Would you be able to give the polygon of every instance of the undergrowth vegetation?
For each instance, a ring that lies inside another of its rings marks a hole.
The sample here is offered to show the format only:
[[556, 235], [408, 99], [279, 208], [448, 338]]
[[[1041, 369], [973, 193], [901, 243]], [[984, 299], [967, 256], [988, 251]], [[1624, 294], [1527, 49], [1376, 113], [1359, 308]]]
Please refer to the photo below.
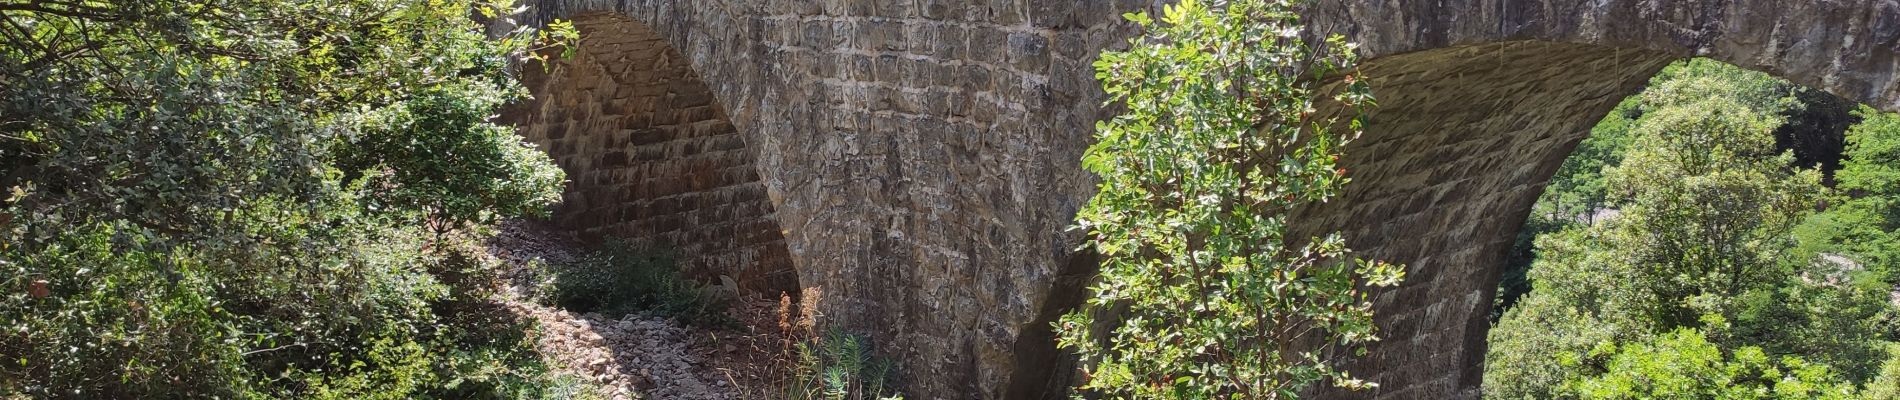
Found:
[[876, 355], [868, 339], [836, 329], [828, 329], [821, 336], [816, 330], [812, 304], [820, 294], [816, 289], [806, 289], [797, 308], [788, 294], [781, 296], [778, 312], [781, 343], [776, 379], [779, 392], [773, 394], [773, 398], [792, 400], [902, 400], [896, 385], [897, 367], [891, 360]]
[[618, 241], [611, 241], [599, 249], [589, 252], [573, 262], [549, 264], [541, 269], [535, 295], [546, 303], [581, 313], [594, 312], [610, 315], [649, 313], [693, 325], [712, 327], [723, 327], [735, 324], [727, 312], [731, 297], [711, 286], [683, 277], [674, 259], [666, 253]]
[[590, 389], [577, 380], [552, 374], [534, 347], [532, 322], [515, 317], [494, 300], [498, 266], [476, 246], [497, 218], [539, 214], [558, 197], [563, 176], [549, 159], [491, 120], [500, 106], [524, 94], [505, 69], [572, 39], [572, 28], [558, 22], [548, 31], [520, 30], [494, 41], [471, 16], [499, 19], [510, 4], [416, 0], [240, 0], [234, 1], [122, 0], [30, 3], [0, 8], [10, 27], [0, 33], [0, 222], [0, 397], [67, 398], [166, 398], [471, 399], [565, 398]]
[[891, 399], [895, 388], [892, 381], [895, 371], [894, 364], [887, 359], [874, 356], [867, 340], [859, 336], [846, 334], [837, 330], [829, 330], [821, 337], [795, 343], [794, 358], [796, 362], [787, 373], [791, 376], [785, 388], [785, 399], [836, 400]]

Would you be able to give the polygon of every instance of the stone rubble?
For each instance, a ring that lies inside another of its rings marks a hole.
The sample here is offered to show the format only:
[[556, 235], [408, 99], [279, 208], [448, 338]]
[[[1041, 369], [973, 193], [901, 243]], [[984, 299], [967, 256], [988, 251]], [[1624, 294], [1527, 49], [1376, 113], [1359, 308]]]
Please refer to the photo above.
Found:
[[538, 347], [556, 370], [578, 376], [601, 386], [608, 398], [616, 400], [647, 399], [712, 400], [739, 399], [732, 383], [710, 368], [705, 356], [713, 353], [694, 343], [693, 336], [702, 334], [665, 319], [640, 315], [629, 315], [617, 320], [594, 313], [578, 314], [511, 298], [510, 306], [518, 313], [535, 318], [541, 325]]
[[599, 386], [605, 398], [613, 400], [653, 399], [674, 400], [714, 400], [741, 399], [735, 383], [713, 368], [709, 358], [735, 352], [716, 353], [719, 348], [703, 338], [718, 333], [684, 327], [669, 319], [637, 314], [616, 318], [595, 313], [576, 314], [556, 307], [538, 304], [529, 298], [527, 283], [534, 281], [533, 272], [526, 267], [528, 260], [540, 259], [543, 263], [572, 261], [580, 253], [571, 239], [540, 224], [512, 221], [503, 224], [503, 229], [490, 244], [491, 254], [511, 264], [516, 269], [509, 274], [512, 289], [503, 293], [504, 301], [515, 314], [536, 319], [540, 329], [537, 347], [557, 372], [574, 375]]

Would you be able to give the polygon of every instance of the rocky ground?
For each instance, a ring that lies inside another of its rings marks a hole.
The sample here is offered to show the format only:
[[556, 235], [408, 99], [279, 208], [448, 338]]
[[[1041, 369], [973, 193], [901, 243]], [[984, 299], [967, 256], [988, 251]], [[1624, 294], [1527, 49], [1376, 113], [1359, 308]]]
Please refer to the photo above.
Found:
[[780, 362], [776, 321], [777, 299], [753, 298], [734, 302], [732, 314], [739, 323], [734, 327], [718, 329], [687, 327], [667, 319], [642, 315], [606, 316], [594, 313], [579, 314], [528, 300], [533, 280], [529, 262], [555, 263], [571, 261], [581, 254], [580, 245], [569, 236], [532, 222], [509, 222], [490, 244], [490, 254], [516, 268], [509, 276], [510, 289], [503, 295], [512, 312], [537, 320], [541, 329], [538, 347], [557, 371], [581, 377], [599, 386], [605, 398], [617, 400], [642, 399], [690, 400], [774, 398], [772, 367]]

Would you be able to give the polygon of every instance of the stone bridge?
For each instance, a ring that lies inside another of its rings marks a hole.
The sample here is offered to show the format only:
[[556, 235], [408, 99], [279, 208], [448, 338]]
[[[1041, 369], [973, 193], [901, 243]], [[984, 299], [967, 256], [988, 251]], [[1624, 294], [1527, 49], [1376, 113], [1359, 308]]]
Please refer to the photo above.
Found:
[[[1081, 236], [1067, 229], [1095, 183], [1078, 165], [1094, 122], [1107, 116], [1089, 65], [1099, 50], [1123, 46], [1136, 32], [1118, 14], [1156, 6], [1152, 0], [537, 0], [521, 23], [573, 19], [583, 33], [579, 54], [548, 71], [525, 71], [537, 99], [508, 113], [571, 174], [567, 201], [557, 213], [560, 224], [594, 235], [622, 236], [678, 248], [696, 274], [733, 276], [745, 287], [766, 292], [816, 286], [824, 322], [871, 335], [880, 351], [899, 360], [910, 397], [926, 399], [1058, 398], [1074, 366], [1054, 349], [1047, 321], [1077, 303], [1095, 262], [1076, 250]], [[1382, 106], [1345, 161], [1356, 180], [1335, 206], [1303, 212], [1307, 228], [1344, 231], [1353, 247], [1411, 267], [1406, 284], [1376, 296], [1384, 339], [1352, 372], [1383, 384], [1380, 390], [1325, 396], [1392, 399], [1476, 398], [1479, 387], [1490, 305], [1508, 246], [1549, 177], [1594, 122], [1669, 61], [1701, 55], [1776, 75], [1888, 110], [1900, 109], [1900, 0], [1323, 0], [1306, 8], [1311, 31], [1344, 34], [1363, 45], [1363, 76], [1371, 79]]]

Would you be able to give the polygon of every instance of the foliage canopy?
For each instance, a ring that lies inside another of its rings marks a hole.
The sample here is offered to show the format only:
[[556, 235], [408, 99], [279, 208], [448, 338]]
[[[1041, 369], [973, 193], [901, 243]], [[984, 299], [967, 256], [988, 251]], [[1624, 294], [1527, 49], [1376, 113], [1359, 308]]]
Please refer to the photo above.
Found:
[[1627, 100], [1599, 126], [1583, 150], [1567, 161], [1559, 182], [1591, 182], [1584, 185], [1554, 185], [1550, 190], [1582, 192], [1546, 196], [1536, 208], [1550, 224], [1535, 239], [1536, 253], [1527, 275], [1530, 292], [1505, 312], [1490, 333], [1484, 384], [1487, 398], [1858, 398], [1876, 393], [1893, 378], [1877, 376], [1894, 338], [1900, 338], [1889, 294], [1895, 288], [1877, 278], [1881, 272], [1857, 267], [1810, 243], [1817, 225], [1851, 206], [1815, 213], [1832, 196], [1818, 170], [1793, 167], [1793, 154], [1776, 150], [1775, 133], [1785, 111], [1800, 106], [1792, 84], [1711, 61], [1697, 60], [1666, 68], [1643, 94]]
[[[1146, 30], [1128, 51], [1104, 53], [1095, 65], [1106, 92], [1127, 111], [1097, 125], [1096, 142], [1082, 162], [1102, 179], [1099, 192], [1077, 217], [1103, 259], [1099, 281], [1083, 310], [1063, 316], [1057, 324], [1060, 345], [1078, 351], [1091, 366], [1085, 388], [1110, 397], [1157, 398], [1289, 398], [1318, 381], [1355, 389], [1376, 386], [1333, 368], [1336, 358], [1362, 352], [1362, 345], [1376, 339], [1367, 288], [1395, 285], [1403, 275], [1398, 266], [1354, 258], [1338, 236], [1306, 237], [1291, 231], [1290, 210], [1331, 199], [1348, 180], [1337, 164], [1341, 148], [1361, 133], [1361, 116], [1373, 103], [1365, 82], [1354, 80], [1352, 47], [1337, 35], [1316, 46], [1305, 42], [1292, 1], [1242, 0], [1210, 4], [1189, 0], [1166, 8], [1158, 21], [1141, 12], [1126, 16]], [[1315, 112], [1322, 100], [1334, 101], [1347, 115], [1332, 118]], [[1318, 88], [1337, 73], [1341, 83]], [[1116, 325], [1105, 332], [1094, 330], [1099, 322]]]
[[494, 272], [468, 244], [497, 216], [535, 215], [557, 197], [562, 173], [493, 119], [497, 106], [524, 93], [505, 68], [573, 37], [571, 27], [513, 33], [493, 41], [471, 16], [501, 17], [508, 4], [429, 0], [162, 0], [4, 1], [0, 5], [0, 187], [7, 188], [0, 214], [0, 360], [0, 396], [104, 398], [521, 398], [551, 393], [552, 384], [520, 321], [495, 313], [486, 295]]

